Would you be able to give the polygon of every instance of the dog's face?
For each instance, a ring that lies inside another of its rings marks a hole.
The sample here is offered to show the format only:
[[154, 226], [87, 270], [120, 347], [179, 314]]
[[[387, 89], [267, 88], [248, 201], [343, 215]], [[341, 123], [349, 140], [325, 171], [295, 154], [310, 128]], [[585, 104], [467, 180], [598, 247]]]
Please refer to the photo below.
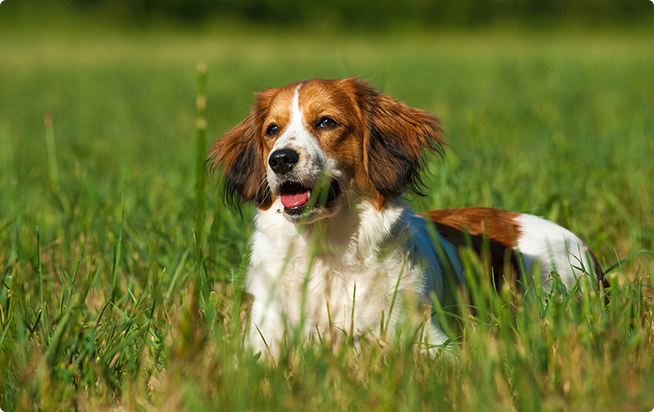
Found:
[[331, 216], [341, 207], [347, 207], [350, 196], [357, 196], [381, 208], [386, 199], [400, 196], [408, 190], [419, 190], [424, 148], [440, 153], [442, 149], [441, 125], [438, 119], [421, 110], [411, 108], [385, 94], [379, 93], [365, 82], [350, 78], [341, 80], [314, 79], [309, 81], [294, 83], [282, 88], [272, 88], [259, 93], [248, 117], [215, 142], [209, 153], [214, 169], [222, 162], [225, 178], [227, 200], [234, 204], [237, 198], [254, 203], [259, 209], [266, 210], [275, 204], [289, 221], [297, 224], [305, 214], [309, 222]]

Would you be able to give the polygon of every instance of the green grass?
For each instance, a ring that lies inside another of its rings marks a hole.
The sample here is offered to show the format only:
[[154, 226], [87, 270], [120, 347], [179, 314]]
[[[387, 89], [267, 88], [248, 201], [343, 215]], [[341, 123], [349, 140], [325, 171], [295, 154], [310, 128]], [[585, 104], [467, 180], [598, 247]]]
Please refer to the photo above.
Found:
[[[545, 32], [416, 33], [381, 36], [309, 35], [305, 33], [178, 33], [90, 32], [2, 32], [0, 38], [0, 276], [0, 409], [5, 410], [323, 410], [531, 410], [648, 411], [654, 407], [654, 313], [651, 290], [654, 259], [646, 253], [630, 259], [612, 273], [611, 304], [605, 309], [599, 296], [553, 296], [545, 307], [540, 299], [503, 292], [501, 298], [487, 292], [476, 318], [466, 317], [452, 357], [423, 358], [402, 342], [411, 332], [383, 343], [369, 336], [355, 349], [349, 341], [335, 351], [327, 343], [290, 349], [277, 368], [260, 363], [240, 347], [248, 302], [242, 287], [252, 212], [247, 208], [242, 219], [222, 205], [215, 178], [202, 187], [197, 147], [205, 138], [196, 126], [197, 63], [208, 65], [205, 145], [245, 117], [254, 91], [312, 77], [340, 77], [358, 74], [411, 105], [438, 114], [447, 126], [449, 148], [444, 162], [430, 162], [429, 196], [412, 200], [416, 210], [476, 205], [497, 207], [542, 215], [564, 225], [586, 239], [605, 267], [641, 249], [654, 249], [654, 81], [653, 32]], [[475, 259], [465, 260], [474, 271]]]

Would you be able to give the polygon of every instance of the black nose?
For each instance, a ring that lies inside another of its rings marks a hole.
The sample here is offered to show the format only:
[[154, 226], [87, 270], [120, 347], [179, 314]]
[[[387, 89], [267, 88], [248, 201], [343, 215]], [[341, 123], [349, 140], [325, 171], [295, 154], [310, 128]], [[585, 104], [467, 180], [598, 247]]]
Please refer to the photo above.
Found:
[[273, 171], [278, 174], [285, 174], [292, 170], [292, 169], [299, 159], [299, 155], [295, 150], [286, 148], [275, 151], [269, 157], [269, 164]]

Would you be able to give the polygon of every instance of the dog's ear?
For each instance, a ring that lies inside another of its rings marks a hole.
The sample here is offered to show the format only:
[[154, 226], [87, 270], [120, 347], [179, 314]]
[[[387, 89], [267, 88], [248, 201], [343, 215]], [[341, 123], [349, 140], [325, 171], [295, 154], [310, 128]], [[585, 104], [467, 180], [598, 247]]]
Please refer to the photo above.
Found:
[[422, 110], [412, 108], [386, 94], [378, 92], [365, 81], [353, 80], [359, 90], [359, 99], [364, 98], [361, 103], [368, 124], [363, 137], [364, 154], [363, 163], [368, 178], [379, 194], [378, 203], [381, 208], [386, 198], [397, 198], [408, 191], [412, 191], [419, 195], [423, 195], [421, 190], [423, 186], [421, 173], [424, 165], [424, 150], [443, 155], [444, 140], [441, 120]]
[[260, 131], [258, 125], [263, 115], [262, 110], [267, 107], [268, 93], [262, 92], [255, 97], [257, 101], [253, 107], [249, 116], [236, 126], [226, 132], [221, 138], [216, 140], [209, 151], [206, 159], [214, 172], [221, 163], [224, 175], [224, 197], [226, 204], [238, 209], [240, 202], [252, 203], [260, 209], [268, 209], [272, 204], [272, 199], [265, 175], [266, 171], [259, 136]]

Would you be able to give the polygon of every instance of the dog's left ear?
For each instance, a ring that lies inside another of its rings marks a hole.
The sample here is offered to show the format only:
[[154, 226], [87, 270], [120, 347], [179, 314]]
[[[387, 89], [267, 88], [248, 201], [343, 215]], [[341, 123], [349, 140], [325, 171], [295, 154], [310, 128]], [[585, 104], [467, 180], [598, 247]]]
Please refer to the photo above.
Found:
[[444, 140], [441, 120], [422, 110], [412, 108], [386, 94], [378, 92], [366, 82], [354, 80], [359, 92], [359, 98], [363, 97], [364, 118], [367, 115], [367, 129], [364, 136], [364, 167], [370, 181], [380, 195], [380, 208], [386, 198], [396, 198], [410, 190], [422, 196], [421, 189], [423, 185], [421, 173], [424, 165], [424, 150], [443, 155]]
[[254, 204], [260, 208], [266, 209], [271, 203], [270, 195], [264, 177], [265, 170], [261, 167], [262, 159], [256, 137], [256, 114], [251, 114], [236, 126], [228, 131], [219, 139], [214, 142], [207, 156], [207, 161], [211, 163], [212, 172], [221, 165], [224, 173], [224, 199], [226, 204], [238, 210], [241, 201]]
[[214, 171], [222, 164], [225, 181], [224, 186], [224, 199], [228, 205], [238, 209], [241, 201], [247, 203], [251, 203], [259, 209], [266, 210], [272, 205], [272, 197], [265, 176], [266, 171], [264, 166], [263, 150], [260, 144], [260, 123], [276, 90], [271, 88], [258, 93], [255, 97], [255, 102], [252, 107], [249, 116], [236, 126], [229, 130], [219, 139], [214, 142], [207, 156], [207, 160]]

